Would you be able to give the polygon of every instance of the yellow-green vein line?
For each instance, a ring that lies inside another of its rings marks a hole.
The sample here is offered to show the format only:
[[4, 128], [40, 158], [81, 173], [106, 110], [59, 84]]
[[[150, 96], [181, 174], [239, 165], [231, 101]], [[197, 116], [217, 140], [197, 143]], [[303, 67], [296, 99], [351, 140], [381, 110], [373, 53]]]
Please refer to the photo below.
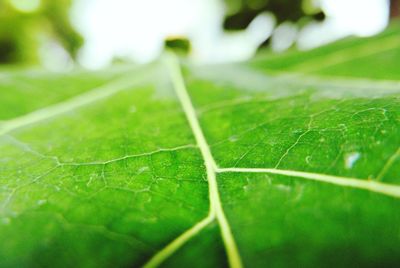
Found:
[[168, 54], [166, 60], [168, 68], [175, 91], [194, 135], [202, 155], [206, 169], [208, 183], [209, 185], [210, 213], [211, 215], [215, 215], [220, 227], [223, 241], [226, 249], [229, 263], [231, 267], [237, 268], [242, 267], [241, 258], [227, 219], [223, 210], [219, 194], [216, 176], [216, 172], [217, 166], [213, 157], [209, 146], [207, 142], [197, 118], [196, 113], [186, 88], [184, 80], [181, 71], [178, 59], [172, 54]]
[[183, 233], [166, 246], [160, 251], [155, 254], [143, 267], [146, 268], [150, 268], [157, 267], [173, 254], [180, 248], [189, 240], [196, 235], [216, 218], [210, 214], [205, 218]]

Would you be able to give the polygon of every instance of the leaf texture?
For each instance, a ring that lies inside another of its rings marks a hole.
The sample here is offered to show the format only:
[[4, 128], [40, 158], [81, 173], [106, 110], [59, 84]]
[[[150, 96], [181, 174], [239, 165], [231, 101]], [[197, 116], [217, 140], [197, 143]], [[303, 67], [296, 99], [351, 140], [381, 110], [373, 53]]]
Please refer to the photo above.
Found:
[[168, 54], [160, 61], [147, 66], [113, 69], [97, 73], [76, 72], [66, 75], [44, 73], [39, 71], [12, 71], [0, 73], [0, 240], [0, 266], [80, 267], [135, 266], [196, 267], [369, 266], [398, 266], [400, 262], [400, 100], [398, 26], [394, 26], [378, 37], [363, 40], [351, 39], [307, 52], [292, 52], [278, 56], [260, 56], [249, 63], [212, 66], [196, 66], [179, 62], [174, 55]]

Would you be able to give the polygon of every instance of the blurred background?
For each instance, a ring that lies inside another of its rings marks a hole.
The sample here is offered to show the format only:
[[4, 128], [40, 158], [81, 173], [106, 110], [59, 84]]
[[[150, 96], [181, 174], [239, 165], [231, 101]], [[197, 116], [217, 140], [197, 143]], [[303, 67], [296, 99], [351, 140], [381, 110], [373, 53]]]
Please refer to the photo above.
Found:
[[105, 67], [113, 63], [122, 62], [146, 63], [159, 57], [165, 46], [176, 47], [185, 53], [191, 59], [198, 62], [210, 63], [240, 61], [253, 57], [258, 50], [269, 50], [277, 53], [292, 49], [310, 49], [349, 36], [371, 36], [384, 30], [391, 20], [399, 16], [400, 0], [0, 0], [0, 64], [39, 66], [58, 71], [68, 70], [77, 65], [93, 69]]

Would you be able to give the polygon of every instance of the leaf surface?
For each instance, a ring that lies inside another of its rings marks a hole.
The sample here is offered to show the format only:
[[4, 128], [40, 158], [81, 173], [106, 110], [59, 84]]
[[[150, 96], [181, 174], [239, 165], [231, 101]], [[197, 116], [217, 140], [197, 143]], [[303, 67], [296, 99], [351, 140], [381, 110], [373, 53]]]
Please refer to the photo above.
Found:
[[160, 62], [141, 67], [130, 67], [99, 73], [76, 72], [65, 76], [38, 72], [12, 71], [0, 74], [0, 198], [0, 255], [0, 267], [49, 266], [72, 267], [126, 266], [215, 267], [230, 265], [234, 267], [295, 266], [396, 266], [400, 265], [400, 159], [400, 86], [397, 68], [399, 63], [398, 28], [394, 27], [373, 39], [344, 41], [308, 52], [292, 53], [271, 57], [260, 57], [248, 63], [213, 66], [196, 66], [181, 63], [172, 55], [167, 55]]

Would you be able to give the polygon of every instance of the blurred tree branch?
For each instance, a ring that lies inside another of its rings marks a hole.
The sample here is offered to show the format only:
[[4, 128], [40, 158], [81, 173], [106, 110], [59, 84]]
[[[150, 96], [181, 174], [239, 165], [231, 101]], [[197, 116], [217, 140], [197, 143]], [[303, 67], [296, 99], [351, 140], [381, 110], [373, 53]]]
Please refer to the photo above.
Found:
[[396, 18], [400, 16], [400, 0], [391, 0], [390, 3], [390, 18]]

